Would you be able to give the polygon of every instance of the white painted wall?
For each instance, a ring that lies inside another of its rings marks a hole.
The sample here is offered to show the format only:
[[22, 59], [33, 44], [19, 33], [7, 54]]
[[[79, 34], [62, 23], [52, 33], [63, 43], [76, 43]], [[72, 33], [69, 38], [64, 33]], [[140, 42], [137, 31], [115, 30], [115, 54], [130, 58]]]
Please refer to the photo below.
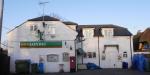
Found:
[[[56, 28], [56, 36], [55, 38], [51, 38], [50, 35], [46, 35], [45, 38], [46, 41], [62, 41], [63, 43], [63, 47], [61, 48], [20, 48], [20, 42], [23, 41], [37, 41], [38, 39], [39, 38], [35, 37], [35, 32], [31, 32], [30, 30], [30, 26], [33, 25], [38, 25], [38, 28], [43, 31], [45, 30], [42, 26], [42, 21], [27, 21], [15, 29], [9, 32], [7, 36], [8, 40], [8, 53], [11, 58], [10, 63], [10, 70], [11, 72], [15, 72], [15, 61], [19, 59], [30, 59], [32, 63], [39, 63], [39, 56], [41, 55], [45, 57], [46, 60], [46, 55], [51, 54], [58, 54], [59, 56], [59, 62], [47, 62], [45, 59], [45, 72], [58, 72], [59, 70], [59, 64], [64, 64], [64, 70], [65, 72], [69, 72], [70, 70], [70, 65], [69, 61], [67, 62], [63, 62], [62, 59], [62, 53], [64, 52], [68, 52], [69, 54], [69, 56], [75, 56], [75, 45], [74, 41], [76, 38], [77, 33], [76, 31], [71, 29], [61, 22], [59, 21], [48, 21], [44, 22], [47, 24], [54, 25]], [[66, 40], [67, 44], [65, 47], [64, 43]], [[72, 50], [70, 50], [70, 46], [72, 46]]]
[[[109, 38], [103, 37], [99, 37], [99, 50], [101, 51], [98, 51], [98, 37], [88, 38], [85, 39], [85, 41], [83, 41], [83, 50], [86, 52], [91, 52], [96, 51], [96, 58], [85, 58], [83, 59], [83, 63], [89, 63], [87, 62], [96, 63], [94, 64], [99, 65], [99, 58], [100, 60], [100, 67], [105, 68], [109, 68], [108, 65], [110, 62], [105, 61], [101, 59], [102, 55], [102, 51], [104, 50], [104, 45], [117, 45], [115, 44], [119, 45], [119, 52], [118, 54], [122, 56], [123, 56], [123, 52], [124, 52], [126, 51], [128, 55], [128, 57], [126, 58], [122, 58], [122, 60], [117, 62], [118, 63], [116, 67], [117, 68], [122, 68], [122, 62], [124, 61], [128, 62], [129, 67], [131, 67], [131, 53], [133, 53], [133, 49], [132, 38], [131, 36], [131, 44], [130, 41], [130, 36], [114, 36]], [[100, 58], [99, 55], [98, 56], [99, 53], [97, 52], [100, 52]], [[131, 50], [130, 47], [130, 43], [131, 45]], [[112, 49], [114, 49], [113, 47]], [[107, 48], [106, 49], [107, 51]]]

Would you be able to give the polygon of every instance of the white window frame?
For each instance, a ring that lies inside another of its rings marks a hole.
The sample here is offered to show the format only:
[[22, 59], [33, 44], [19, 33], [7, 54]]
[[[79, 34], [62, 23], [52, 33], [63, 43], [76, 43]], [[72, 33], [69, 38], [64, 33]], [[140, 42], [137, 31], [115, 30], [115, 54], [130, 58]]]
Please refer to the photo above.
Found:
[[94, 28], [84, 28], [83, 30], [83, 34], [85, 38], [92, 38], [94, 35]]
[[56, 27], [55, 27], [52, 25], [48, 25], [48, 30], [47, 28], [48, 34], [53, 35], [57, 34], [56, 33]]
[[114, 33], [113, 28], [103, 28], [102, 31], [103, 29], [102, 33], [104, 37], [109, 37], [107, 38], [113, 37]]

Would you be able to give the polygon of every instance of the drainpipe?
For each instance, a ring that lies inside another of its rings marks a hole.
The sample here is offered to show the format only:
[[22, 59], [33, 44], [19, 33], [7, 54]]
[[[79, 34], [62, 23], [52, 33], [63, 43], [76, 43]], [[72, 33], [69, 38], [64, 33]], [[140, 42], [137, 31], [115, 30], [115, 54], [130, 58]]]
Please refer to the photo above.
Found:
[[[83, 50], [83, 41], [81, 41], [81, 47]], [[83, 59], [84, 55], [82, 55], [82, 65], [83, 63]], [[81, 39], [82, 40], [83, 40], [82, 36]]]
[[99, 68], [100, 66], [100, 53], [99, 42], [99, 34], [98, 36], [98, 54], [99, 64]]
[[76, 64], [76, 72], [78, 67], [77, 64], [77, 54], [76, 45], [76, 41], [77, 39], [74, 40], [74, 44], [75, 48], [74, 46], [75, 50], [75, 54]]
[[131, 58], [131, 62], [132, 60], [132, 55], [133, 57], [132, 53], [133, 55], [132, 50], [133, 52], [132, 47], [132, 41], [131, 43], [132, 39], [130, 35], [130, 46]]

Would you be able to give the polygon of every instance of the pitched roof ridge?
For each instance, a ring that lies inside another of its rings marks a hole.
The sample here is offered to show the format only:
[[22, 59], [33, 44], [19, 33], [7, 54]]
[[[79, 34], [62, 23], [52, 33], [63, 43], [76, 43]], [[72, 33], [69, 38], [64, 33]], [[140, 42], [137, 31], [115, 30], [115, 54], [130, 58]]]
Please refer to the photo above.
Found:
[[59, 19], [51, 16], [45, 15], [44, 16], [40, 16], [35, 18], [29, 19], [27, 20], [30, 21], [43, 21], [43, 17], [44, 19], [44, 21], [61, 21]]

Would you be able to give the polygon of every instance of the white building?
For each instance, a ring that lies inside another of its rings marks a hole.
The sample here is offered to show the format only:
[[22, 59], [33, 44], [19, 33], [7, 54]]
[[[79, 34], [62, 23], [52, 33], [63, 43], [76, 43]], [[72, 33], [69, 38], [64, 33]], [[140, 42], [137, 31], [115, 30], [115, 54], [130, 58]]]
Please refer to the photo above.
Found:
[[63, 65], [64, 72], [68, 72], [72, 69], [76, 69], [77, 64], [95, 63], [97, 65], [103, 68], [122, 68], [122, 63], [123, 61], [128, 62], [129, 66], [128, 67], [132, 66], [131, 65], [132, 53], [133, 49], [132, 42], [132, 34], [125, 28], [119, 26], [113, 25], [77, 25], [76, 23], [70, 22], [63, 22], [58, 19], [48, 16], [43, 16], [45, 17], [40, 17], [32, 19], [27, 20], [27, 21], [13, 29], [7, 34], [8, 40], [8, 53], [11, 58], [10, 61], [10, 70], [11, 72], [15, 72], [15, 61], [18, 60], [24, 60], [28, 59], [33, 63], [38, 63], [42, 61], [44, 64], [44, 71], [45, 73], [50, 72], [59, 72], [60, 70], [60, 65], [64, 64]]
[[[64, 64], [63, 68], [65, 72], [69, 72], [70, 70], [70, 58], [68, 57], [75, 57], [75, 40], [77, 35], [76, 28], [77, 23], [67, 22], [62, 22], [58, 19], [48, 16], [44, 16], [44, 20], [43, 22], [43, 17], [34, 18], [27, 21], [13, 29], [7, 34], [8, 40], [8, 53], [11, 58], [10, 61], [10, 70], [11, 72], [15, 72], [15, 61], [18, 60], [28, 59], [31, 60], [31, 63], [39, 63], [41, 59], [44, 64], [44, 72], [59, 72], [60, 68], [60, 64]], [[71, 24], [75, 24], [76, 25], [71, 25]]]
[[102, 68], [122, 68], [122, 62], [126, 62], [128, 63], [128, 67], [131, 67], [131, 63], [133, 50], [133, 46], [132, 35], [126, 28], [114, 25], [109, 24], [107, 25], [78, 25], [77, 30], [79, 34], [78, 35], [79, 42], [77, 43], [80, 47], [78, 49], [78, 64], [94, 63]]

